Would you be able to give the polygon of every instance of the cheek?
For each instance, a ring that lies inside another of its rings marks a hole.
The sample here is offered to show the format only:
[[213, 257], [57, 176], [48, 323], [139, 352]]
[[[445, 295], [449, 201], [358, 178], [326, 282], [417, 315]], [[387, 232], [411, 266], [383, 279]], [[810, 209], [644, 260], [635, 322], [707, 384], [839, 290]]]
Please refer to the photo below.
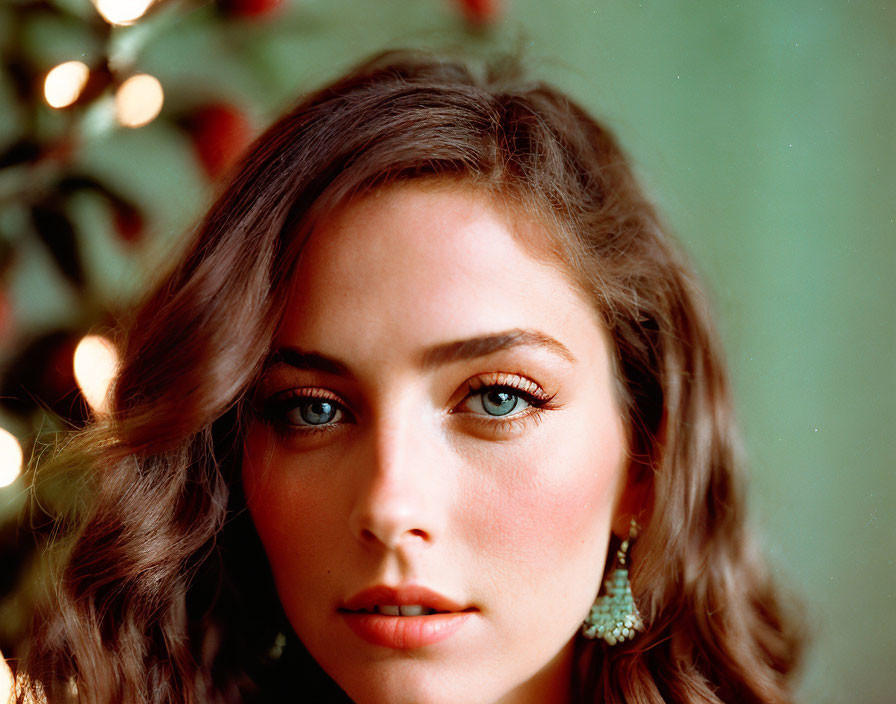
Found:
[[328, 504], [315, 499], [315, 492], [303, 482], [300, 473], [288, 465], [288, 461], [276, 450], [269, 431], [262, 426], [254, 426], [247, 435], [243, 459], [242, 477], [247, 503], [257, 532], [265, 549], [281, 596], [299, 586], [303, 576], [316, 573], [314, 567], [332, 552], [331, 537], [326, 529], [329, 524], [325, 515], [320, 515]]
[[510, 471], [497, 471], [485, 491], [464, 504], [479, 506], [479, 530], [484, 540], [491, 542], [491, 552], [504, 551], [510, 559], [532, 565], [550, 563], [580, 566], [595, 563], [596, 574], [601, 569], [624, 466], [624, 448], [618, 432], [602, 432], [596, 438], [593, 430], [583, 429], [559, 436], [555, 433], [545, 433], [540, 442], [528, 443], [512, 450], [502, 448], [502, 465]]

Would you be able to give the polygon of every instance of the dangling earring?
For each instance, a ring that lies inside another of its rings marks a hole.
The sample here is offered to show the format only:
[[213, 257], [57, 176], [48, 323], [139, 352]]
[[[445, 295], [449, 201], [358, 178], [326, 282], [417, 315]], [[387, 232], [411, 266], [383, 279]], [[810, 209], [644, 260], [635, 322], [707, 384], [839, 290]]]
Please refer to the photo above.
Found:
[[590, 639], [602, 638], [608, 645], [614, 645], [627, 639], [631, 639], [638, 632], [644, 632], [645, 626], [634, 602], [629, 580], [626, 557], [630, 544], [637, 536], [641, 526], [632, 518], [629, 537], [623, 540], [617, 552], [615, 567], [609, 574], [603, 584], [604, 594], [597, 597], [588, 617], [584, 621], [582, 629], [583, 636]]

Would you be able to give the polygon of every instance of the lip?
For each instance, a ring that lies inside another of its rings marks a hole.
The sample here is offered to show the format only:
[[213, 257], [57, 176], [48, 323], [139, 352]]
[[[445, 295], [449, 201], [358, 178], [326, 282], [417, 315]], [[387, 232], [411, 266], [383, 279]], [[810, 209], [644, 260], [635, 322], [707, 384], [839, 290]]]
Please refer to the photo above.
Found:
[[370, 609], [376, 604], [398, 605], [418, 605], [441, 612], [459, 612], [464, 611], [466, 607], [428, 588], [418, 585], [410, 585], [395, 587], [391, 587], [384, 585], [379, 585], [363, 590], [350, 597], [342, 604], [341, 609], [356, 611], [363, 609]]
[[[340, 615], [352, 631], [362, 639], [374, 645], [395, 649], [411, 649], [439, 643], [454, 635], [473, 615], [476, 607], [464, 607], [456, 602], [428, 588], [417, 585], [394, 587], [380, 585], [360, 591], [346, 600], [339, 609]], [[364, 609], [372, 609], [376, 604], [399, 605], [419, 605], [441, 613], [417, 616], [394, 616], [358, 611]]]

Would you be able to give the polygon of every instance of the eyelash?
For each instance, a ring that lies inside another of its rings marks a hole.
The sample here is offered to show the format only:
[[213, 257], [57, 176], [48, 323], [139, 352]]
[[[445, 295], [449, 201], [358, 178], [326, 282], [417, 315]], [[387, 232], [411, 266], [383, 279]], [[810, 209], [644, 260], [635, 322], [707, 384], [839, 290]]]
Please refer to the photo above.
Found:
[[548, 394], [536, 383], [526, 378], [514, 374], [499, 373], [472, 378], [466, 383], [467, 393], [456, 408], [460, 407], [469, 399], [476, 396], [483, 396], [492, 391], [509, 392], [527, 403], [527, 407], [518, 413], [514, 413], [504, 416], [487, 416], [471, 413], [484, 427], [498, 432], [518, 429], [531, 420], [537, 423], [541, 421], [543, 412], [558, 409], [559, 405], [554, 402], [555, 394]]
[[[532, 420], [539, 423], [543, 412], [560, 408], [554, 401], [556, 394], [548, 394], [536, 383], [519, 375], [504, 373], [495, 373], [469, 379], [466, 383], [466, 393], [462, 400], [452, 409], [451, 413], [458, 413], [457, 409], [464, 405], [469, 399], [492, 392], [508, 392], [529, 404], [522, 411], [504, 416], [494, 416], [471, 412], [465, 412], [489, 430], [499, 432], [517, 429]], [[336, 396], [319, 389], [306, 389], [302, 388], [275, 395], [265, 400], [260, 411], [260, 419], [270, 425], [280, 436], [309, 436], [338, 431], [341, 423], [328, 423], [317, 425], [299, 425], [284, 421], [287, 413], [310, 401], [321, 400], [332, 402], [341, 413], [351, 421], [353, 417], [344, 404]]]
[[290, 436], [318, 434], [322, 433], [333, 432], [338, 429], [339, 423], [329, 423], [318, 425], [301, 425], [290, 423], [285, 420], [287, 414], [291, 411], [310, 401], [319, 400], [332, 402], [345, 416], [351, 416], [344, 404], [335, 396], [318, 389], [308, 389], [302, 388], [292, 390], [270, 397], [264, 401], [260, 413], [261, 420], [267, 423], [281, 436]]

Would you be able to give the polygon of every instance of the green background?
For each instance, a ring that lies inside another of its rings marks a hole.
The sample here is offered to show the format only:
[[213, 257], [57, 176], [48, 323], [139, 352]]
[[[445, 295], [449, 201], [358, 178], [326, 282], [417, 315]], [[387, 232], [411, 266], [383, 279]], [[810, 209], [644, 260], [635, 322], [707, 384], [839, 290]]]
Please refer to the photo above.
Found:
[[[566, 89], [614, 128], [667, 219], [692, 254], [710, 290], [727, 349], [752, 477], [752, 519], [780, 579], [803, 597], [814, 634], [801, 690], [804, 702], [891, 702], [896, 690], [896, 589], [894, 497], [896, 344], [896, 188], [896, 3], [783, 0], [776, 2], [510, 0], [499, 23], [487, 33], [469, 33], [448, 0], [296, 1], [283, 17], [214, 33], [203, 10], [185, 11], [148, 42], [137, 63], [172, 92], [202, 88], [230, 96], [247, 106], [260, 127], [274, 119], [302, 91], [322, 83], [372, 51], [395, 46], [467, 47], [477, 51], [521, 46], [535, 72]], [[89, 143], [78, 159], [150, 207], [154, 239], [134, 257], [113, 240], [105, 211], [87, 200], [79, 205], [76, 217], [94, 285], [109, 305], [128, 299], [206, 205], [212, 190], [204, 181], [184, 136], [159, 120], [141, 129], [106, 132]], [[33, 329], [51, 325], [71, 314], [68, 292], [36, 249], [21, 259], [12, 280], [18, 317]], [[69, 27], [37, 27], [31, 39], [58, 61], [79, 57], [86, 41]], [[12, 125], [8, 111], [0, 110], [0, 135]]]

